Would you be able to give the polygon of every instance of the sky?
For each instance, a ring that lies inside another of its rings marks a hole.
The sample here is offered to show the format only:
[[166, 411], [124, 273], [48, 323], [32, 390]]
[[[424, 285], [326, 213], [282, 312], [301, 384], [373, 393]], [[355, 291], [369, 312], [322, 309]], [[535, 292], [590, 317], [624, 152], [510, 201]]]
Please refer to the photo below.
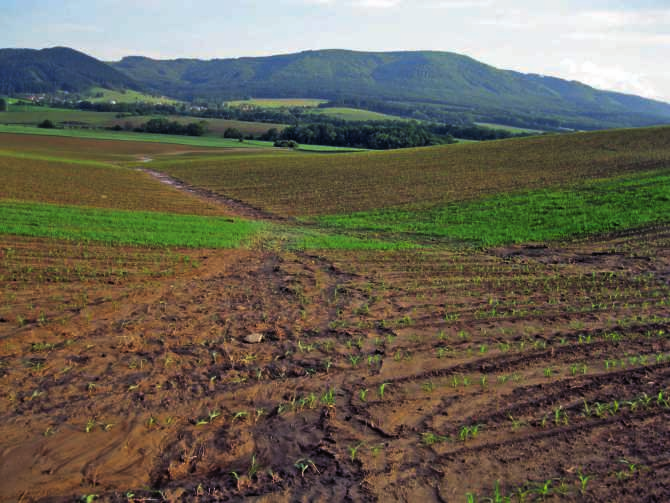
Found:
[[162, 59], [185, 57], [206, 59], [266, 55], [332, 48], [372, 51], [409, 50], [437, 50], [461, 53], [500, 68], [577, 80], [601, 89], [615, 90], [670, 102], [670, 0], [293, 0], [194, 0], [187, 2], [180, 0], [0, 0], [0, 47], [39, 48], [66, 45], [104, 60], [117, 60], [128, 55], [140, 55]]

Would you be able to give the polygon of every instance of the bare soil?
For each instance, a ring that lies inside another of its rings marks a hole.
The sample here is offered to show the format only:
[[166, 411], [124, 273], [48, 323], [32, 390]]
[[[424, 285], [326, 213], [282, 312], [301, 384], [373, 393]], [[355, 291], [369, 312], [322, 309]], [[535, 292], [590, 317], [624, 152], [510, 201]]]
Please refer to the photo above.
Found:
[[[527, 501], [567, 501], [663, 502], [670, 500], [670, 405], [670, 325], [670, 227], [663, 227], [546, 247], [517, 247], [473, 253], [439, 252], [293, 254], [250, 250], [166, 252], [139, 248], [116, 248], [0, 236], [0, 501], [71, 501], [94, 493], [100, 501], [465, 501], [469, 492], [482, 501], [498, 492]], [[263, 333], [264, 341], [254, 345], [243, 341], [249, 333]]]

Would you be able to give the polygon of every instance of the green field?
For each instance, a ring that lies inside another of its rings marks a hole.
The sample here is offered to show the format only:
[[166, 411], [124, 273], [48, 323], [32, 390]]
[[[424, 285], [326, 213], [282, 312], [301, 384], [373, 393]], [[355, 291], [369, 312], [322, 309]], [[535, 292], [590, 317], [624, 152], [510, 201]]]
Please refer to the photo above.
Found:
[[327, 100], [303, 98], [276, 99], [272, 98], [268, 99], [235, 100], [227, 102], [227, 105], [232, 106], [253, 106], [265, 108], [303, 107], [311, 108], [327, 102]]
[[522, 128], [518, 127], [501, 124], [480, 122], [474, 123], [479, 126], [486, 127], [492, 129], [503, 130], [512, 133], [543, 133], [544, 131], [533, 129]]
[[[119, 91], [101, 88], [93, 88], [89, 90], [85, 99], [94, 103], [106, 103], [113, 101], [120, 103], [139, 103], [175, 105], [182, 103], [180, 101], [163, 96], [155, 96], [146, 94], [131, 90]], [[97, 95], [102, 94], [102, 96]]]
[[338, 107], [331, 108], [321, 108], [315, 109], [312, 113], [326, 116], [346, 121], [351, 121], [355, 122], [360, 121], [376, 121], [399, 120], [410, 120], [394, 116], [375, 112], [361, 109]]

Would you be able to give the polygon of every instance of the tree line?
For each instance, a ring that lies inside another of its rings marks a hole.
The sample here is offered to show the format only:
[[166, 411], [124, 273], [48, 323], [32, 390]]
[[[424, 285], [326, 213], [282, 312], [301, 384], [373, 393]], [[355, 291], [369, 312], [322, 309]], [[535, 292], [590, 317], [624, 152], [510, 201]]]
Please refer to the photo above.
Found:
[[[165, 134], [172, 135], [195, 136], [203, 136], [206, 132], [206, 123], [202, 122], [196, 122], [184, 124], [177, 121], [173, 121], [163, 118], [154, 118], [141, 125], [134, 128], [133, 131], [142, 133]], [[122, 127], [117, 125], [113, 128], [120, 131]]]
[[449, 135], [438, 136], [431, 133], [429, 129], [416, 123], [408, 122], [371, 122], [367, 123], [358, 123], [339, 126], [331, 124], [312, 124], [289, 127], [280, 132], [272, 129], [260, 138], [269, 141], [293, 141], [299, 144], [307, 144], [384, 150], [426, 146], [440, 144], [452, 143], [456, 141]]

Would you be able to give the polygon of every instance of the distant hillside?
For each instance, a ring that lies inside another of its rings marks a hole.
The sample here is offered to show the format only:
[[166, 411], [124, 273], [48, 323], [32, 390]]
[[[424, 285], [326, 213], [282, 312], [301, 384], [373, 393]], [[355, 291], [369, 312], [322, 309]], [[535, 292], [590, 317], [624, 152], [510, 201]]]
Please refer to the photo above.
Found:
[[526, 123], [538, 118], [553, 120], [558, 125], [581, 128], [647, 125], [670, 122], [670, 105], [633, 96], [597, 90], [583, 84], [554, 78], [497, 69], [466, 56], [444, 52], [399, 52], [377, 53], [336, 50], [326, 50], [267, 57], [213, 60], [207, 61], [188, 59], [158, 61], [142, 57], [128, 57], [111, 65], [152, 90], [165, 94], [183, 98], [206, 97], [220, 99], [238, 99], [246, 96], [279, 98], [284, 97], [324, 98], [344, 102], [367, 100], [367, 107], [389, 113], [419, 109], [428, 114], [468, 114], [473, 119], [489, 118], [498, 121]]
[[188, 100], [200, 99], [219, 102], [247, 98], [321, 98], [331, 100], [330, 106], [365, 109], [390, 115], [457, 123], [483, 122], [538, 129], [593, 129], [670, 124], [670, 104], [619, 93], [596, 90], [579, 82], [497, 69], [466, 56], [445, 52], [395, 52], [381, 53], [327, 50], [257, 58], [223, 59], [206, 61], [194, 59], [158, 60], [134, 56], [107, 64], [72, 49], [53, 48], [41, 50], [11, 49], [0, 50], [0, 94], [62, 90], [82, 92], [95, 87], [138, 90]]
[[82, 92], [94, 87], [103, 87], [112, 89], [131, 88], [137, 88], [141, 87], [129, 77], [106, 64], [85, 54], [68, 48], [57, 47], [49, 49], [38, 50], [24, 49], [0, 49], [0, 94], [53, 92], [59, 90], [74, 92]]

